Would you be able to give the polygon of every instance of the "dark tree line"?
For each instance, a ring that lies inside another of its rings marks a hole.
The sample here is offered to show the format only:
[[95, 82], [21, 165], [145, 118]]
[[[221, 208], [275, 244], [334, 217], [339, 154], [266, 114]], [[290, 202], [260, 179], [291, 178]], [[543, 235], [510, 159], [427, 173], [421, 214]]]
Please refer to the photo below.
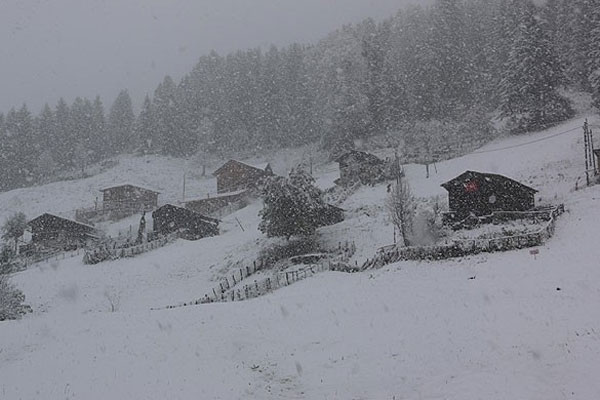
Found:
[[[212, 156], [232, 152], [278, 148], [317, 142], [329, 149], [374, 135], [396, 132], [409, 126], [418, 126], [420, 131], [431, 120], [438, 126], [461, 124], [466, 140], [471, 140], [491, 117], [500, 116], [508, 120], [508, 128], [516, 133], [544, 128], [570, 117], [574, 111], [559, 90], [565, 87], [591, 92], [598, 106], [600, 101], [600, 2], [596, 0], [549, 0], [537, 7], [531, 0], [438, 0], [432, 8], [410, 7], [379, 23], [369, 19], [355, 25], [344, 26], [313, 45], [292, 44], [288, 47], [239, 51], [223, 56], [215, 52], [202, 56], [191, 72], [176, 82], [167, 75], [151, 96], [146, 96], [136, 117], [127, 91], [122, 91], [107, 112], [99, 98], [92, 100], [77, 98], [71, 106], [60, 100], [54, 107], [46, 106], [34, 117], [25, 105], [0, 116], [0, 191], [42, 181], [58, 170], [81, 168], [88, 164], [122, 153], [148, 153], [178, 156], [201, 155]], [[426, 137], [445, 134], [424, 129]]]

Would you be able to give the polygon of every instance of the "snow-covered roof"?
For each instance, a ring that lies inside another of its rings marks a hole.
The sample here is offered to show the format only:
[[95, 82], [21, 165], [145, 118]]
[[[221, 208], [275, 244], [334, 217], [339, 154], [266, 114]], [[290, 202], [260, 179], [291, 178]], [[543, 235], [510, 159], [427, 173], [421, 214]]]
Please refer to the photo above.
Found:
[[112, 186], [103, 188], [99, 190], [99, 191], [103, 192], [107, 190], [122, 187], [129, 186], [133, 187], [147, 191], [153, 192], [158, 194], [162, 192], [159, 191], [148, 187], [141, 186], [137, 184], [133, 184], [128, 182], [122, 182], [124, 183], [113, 184]]
[[468, 170], [456, 177], [440, 185], [446, 189], [452, 186], [457, 182], [463, 181], [466, 176], [470, 177], [477, 176], [483, 177], [487, 180], [494, 180], [496, 181], [501, 180], [510, 181], [526, 190], [533, 192], [538, 192], [537, 190], [526, 185], [520, 182], [510, 178], [503, 175], [492, 173], [486, 173]]
[[266, 162], [265, 163], [255, 164], [249, 164], [247, 163], [245, 164], [250, 166], [264, 171], [265, 170], [270, 166], [270, 163]]
[[192, 215], [197, 218], [205, 220], [211, 222], [218, 223], [221, 221], [218, 219], [206, 216], [195, 211], [190, 209], [178, 206], [171, 204], [166, 204], [151, 213], [153, 217], [161, 213], [162, 211], [171, 209], [172, 210], [177, 210], [190, 216]]
[[72, 223], [90, 228], [94, 230], [97, 230], [94, 226], [77, 221], [73, 219], [62, 216], [57, 215], [50, 213], [44, 213], [31, 220], [26, 224], [29, 225], [33, 222], [46, 216], [68, 221]]
[[207, 197], [195, 198], [187, 200], [184, 203], [214, 199], [230, 197], [239, 195], [244, 193], [247, 192], [247, 189], [242, 189], [240, 190], [231, 192], [221, 193], [213, 195], [208, 194], [210, 195]]
[[378, 157], [370, 153], [365, 152], [356, 150], [350, 150], [337, 157], [334, 161], [338, 163], [344, 162], [348, 157], [354, 157], [357, 161], [362, 162], [366, 162], [374, 164], [381, 164], [385, 162]]
[[225, 163], [219, 168], [213, 172], [213, 175], [217, 175], [228, 165], [232, 163], [236, 163], [244, 165], [251, 168], [263, 171], [266, 171], [269, 166], [270, 168], [270, 163], [252, 164], [251, 164], [237, 160], [235, 160], [231, 159]]

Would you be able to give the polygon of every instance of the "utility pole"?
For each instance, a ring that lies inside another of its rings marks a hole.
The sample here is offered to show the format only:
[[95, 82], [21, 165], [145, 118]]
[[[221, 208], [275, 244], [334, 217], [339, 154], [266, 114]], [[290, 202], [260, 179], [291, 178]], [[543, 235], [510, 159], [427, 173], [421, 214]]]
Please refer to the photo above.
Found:
[[186, 174], [184, 171], [183, 178], [183, 189], [182, 198], [182, 202], [185, 202], [185, 198], [186, 184]]
[[593, 136], [593, 132], [590, 128], [589, 130], [590, 148], [590, 153], [592, 161], [593, 171], [594, 169], [594, 175], [597, 175], [598, 173], [597, 165], [596, 161]]
[[587, 118], [584, 123], [583, 129], [584, 131], [584, 145], [585, 163], [585, 167], [586, 183], [588, 187], [590, 185], [589, 170], [590, 161], [589, 158], [589, 145], [588, 141], [589, 139], [589, 135], [588, 133], [589, 131]]

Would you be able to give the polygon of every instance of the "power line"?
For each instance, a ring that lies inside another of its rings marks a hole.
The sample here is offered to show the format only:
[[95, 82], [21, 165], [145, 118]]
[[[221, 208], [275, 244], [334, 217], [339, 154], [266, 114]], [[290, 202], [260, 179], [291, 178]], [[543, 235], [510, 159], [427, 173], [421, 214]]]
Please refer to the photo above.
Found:
[[469, 154], [479, 154], [500, 151], [520, 147], [551, 139], [556, 137], [562, 135], [581, 129], [581, 127], [577, 127], [572, 129], [554, 134], [546, 137], [515, 145], [500, 148], [485, 150], [476, 151]]

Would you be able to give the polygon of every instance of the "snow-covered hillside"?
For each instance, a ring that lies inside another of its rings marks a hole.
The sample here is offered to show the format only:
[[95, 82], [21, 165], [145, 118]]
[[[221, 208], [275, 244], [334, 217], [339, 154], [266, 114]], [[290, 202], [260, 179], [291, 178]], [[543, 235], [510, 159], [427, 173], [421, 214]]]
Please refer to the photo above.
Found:
[[[223, 219], [220, 236], [193, 242], [181, 241], [134, 258], [86, 266], [79, 258], [37, 264], [11, 278], [25, 293], [35, 312], [21, 320], [0, 323], [0, 399], [104, 399], [108, 398], [173, 399], [289, 399], [592, 399], [600, 397], [600, 312], [600, 278], [597, 222], [600, 218], [600, 186], [574, 192], [575, 183], [583, 172], [582, 117], [543, 132], [498, 140], [472, 154], [438, 164], [428, 180], [423, 166], [410, 165], [405, 168], [414, 193], [423, 198], [445, 193], [439, 185], [468, 169], [505, 174], [538, 188], [540, 202], [564, 202], [568, 212], [559, 218], [555, 235], [534, 259], [527, 250], [482, 255], [442, 262], [404, 262], [356, 274], [326, 272], [254, 300], [160, 310], [151, 310], [201, 297], [237, 265], [252, 262], [264, 244], [272, 242], [257, 230], [260, 201]], [[19, 208], [30, 215], [46, 211], [65, 211], [92, 203], [94, 190], [117, 181], [130, 180], [179, 196], [184, 161], [153, 158], [124, 158], [118, 167], [96, 177], [0, 194], [0, 218]], [[340, 205], [348, 212], [346, 222], [319, 230], [323, 242], [354, 241], [357, 245], [356, 262], [373, 255], [378, 247], [391, 243], [394, 232], [383, 209], [386, 185], [360, 188]], [[317, 182], [326, 189], [338, 175], [334, 163], [316, 168]], [[192, 177], [186, 182], [191, 193], [201, 195], [214, 189], [214, 180]]]

